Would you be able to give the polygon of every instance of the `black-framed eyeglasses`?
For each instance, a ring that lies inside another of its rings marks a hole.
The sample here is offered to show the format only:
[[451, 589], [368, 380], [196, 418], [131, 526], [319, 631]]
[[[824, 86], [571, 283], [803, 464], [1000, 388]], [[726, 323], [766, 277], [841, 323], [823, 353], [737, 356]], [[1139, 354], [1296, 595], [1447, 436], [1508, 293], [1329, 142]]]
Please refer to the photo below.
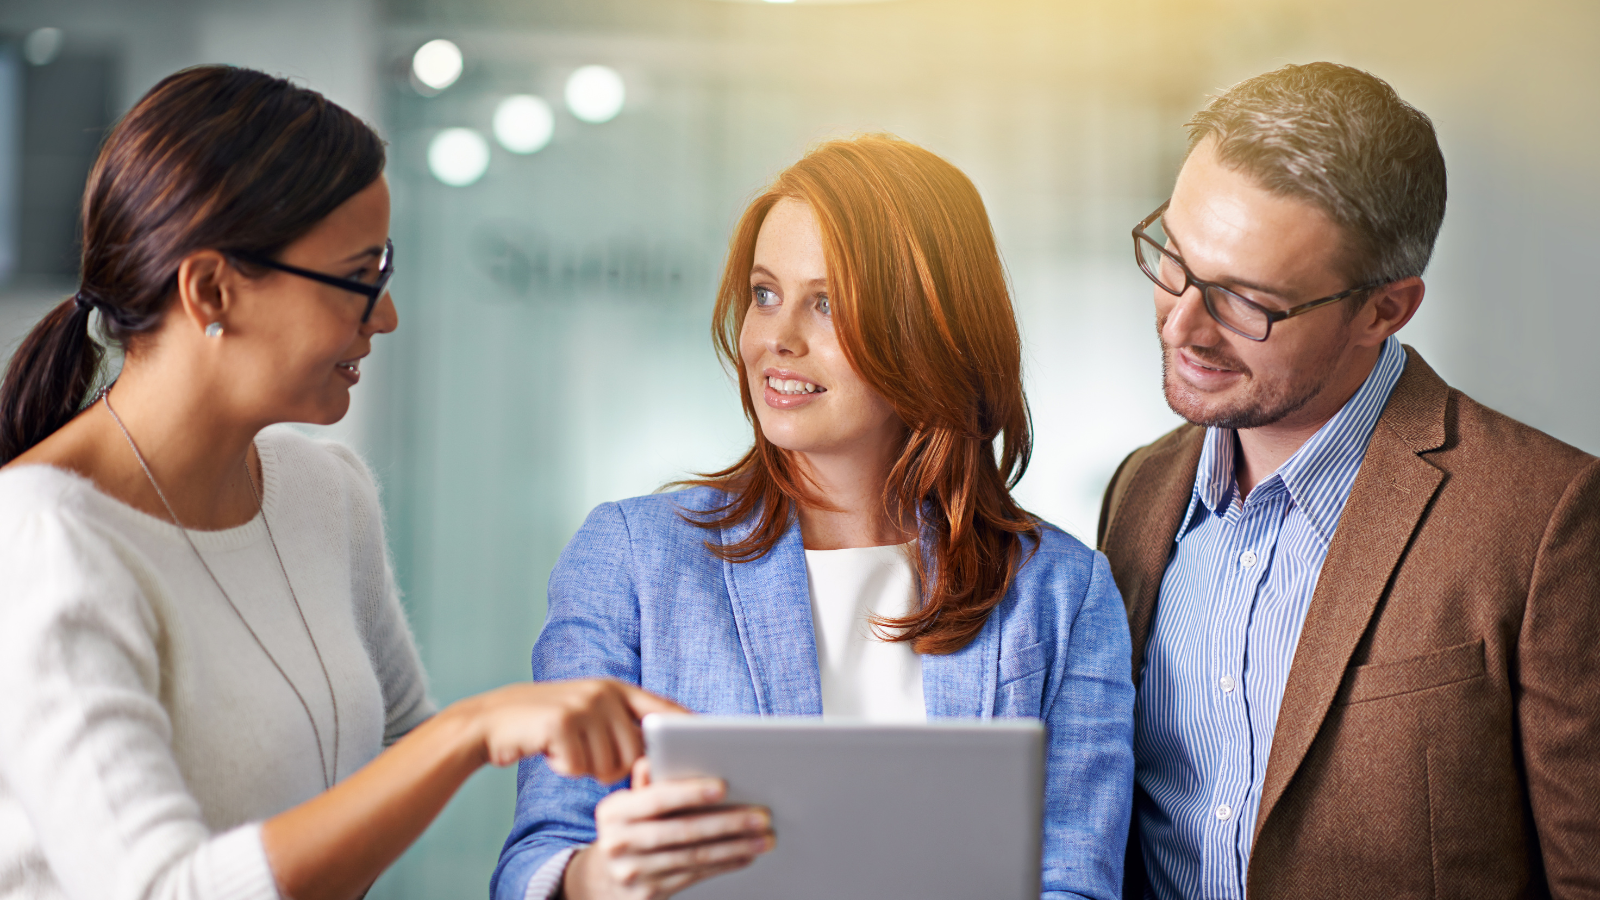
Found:
[[[1344, 299], [1362, 291], [1381, 286], [1384, 282], [1366, 284], [1283, 310], [1269, 309], [1220, 285], [1198, 279], [1180, 258], [1166, 249], [1167, 237], [1159, 222], [1171, 200], [1165, 202], [1132, 230], [1138, 266], [1155, 284], [1174, 296], [1182, 295], [1191, 285], [1200, 289], [1206, 310], [1215, 321], [1232, 332], [1253, 341], [1266, 341], [1275, 322], [1301, 315]], [[1153, 226], [1158, 229], [1154, 236], [1150, 232]]]
[[360, 322], [367, 322], [375, 305], [385, 292], [387, 285], [394, 273], [393, 259], [394, 251], [392, 239], [387, 239], [380, 260], [375, 281], [369, 282], [330, 275], [278, 262], [262, 255], [248, 252], [232, 252], [232, 256], [247, 262], [295, 275], [368, 297]]

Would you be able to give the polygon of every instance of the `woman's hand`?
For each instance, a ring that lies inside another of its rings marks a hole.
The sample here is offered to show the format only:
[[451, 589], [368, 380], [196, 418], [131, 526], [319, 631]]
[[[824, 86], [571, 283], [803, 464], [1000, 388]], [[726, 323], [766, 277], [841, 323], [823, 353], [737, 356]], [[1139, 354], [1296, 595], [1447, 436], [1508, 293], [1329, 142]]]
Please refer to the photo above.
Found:
[[645, 749], [638, 721], [648, 713], [686, 713], [683, 707], [631, 685], [609, 680], [592, 680], [513, 684], [463, 701], [466, 711], [482, 730], [486, 761], [498, 766], [512, 765], [525, 757], [544, 754], [551, 770], [568, 777], [591, 775], [606, 784], [622, 779]]
[[661, 900], [705, 878], [742, 868], [775, 846], [769, 811], [753, 806], [719, 807], [727, 791], [721, 780], [705, 778], [675, 780], [654, 784], [650, 782], [648, 760], [642, 758], [635, 764], [633, 788], [609, 794], [596, 808], [597, 840], [575, 854], [564, 875], [563, 892], [565, 900]]
[[619, 780], [644, 748], [638, 720], [650, 712], [683, 712], [682, 707], [632, 686], [606, 680], [515, 684], [462, 700], [423, 723], [367, 765], [322, 794], [265, 821], [262, 830], [263, 847], [282, 894], [302, 900], [343, 900], [361, 896], [378, 876], [429, 824], [458, 788], [485, 761], [507, 766], [526, 756], [545, 753], [553, 770], [571, 776], [591, 774], [604, 781]]

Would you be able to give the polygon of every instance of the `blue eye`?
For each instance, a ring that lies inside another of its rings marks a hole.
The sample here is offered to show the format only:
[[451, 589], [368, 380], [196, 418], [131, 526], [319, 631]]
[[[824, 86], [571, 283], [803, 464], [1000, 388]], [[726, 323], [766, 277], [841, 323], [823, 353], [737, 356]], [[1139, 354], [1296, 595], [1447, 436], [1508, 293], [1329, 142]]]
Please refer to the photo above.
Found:
[[827, 295], [819, 295], [817, 301], [817, 309], [824, 315], [831, 315], [831, 302]]
[[753, 300], [758, 307], [766, 307], [774, 305], [778, 302], [778, 296], [771, 290], [764, 287], [757, 286], [752, 289]]

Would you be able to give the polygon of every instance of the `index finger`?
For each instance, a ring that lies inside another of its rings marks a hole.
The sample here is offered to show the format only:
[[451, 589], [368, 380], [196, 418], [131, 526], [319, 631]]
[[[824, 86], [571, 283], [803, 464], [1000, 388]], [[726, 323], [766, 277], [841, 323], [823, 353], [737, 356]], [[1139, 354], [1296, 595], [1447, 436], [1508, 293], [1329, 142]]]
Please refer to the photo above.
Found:
[[615, 822], [633, 821], [659, 818], [677, 812], [719, 804], [724, 798], [726, 793], [725, 784], [718, 778], [691, 778], [655, 782], [648, 786], [618, 792], [606, 797], [596, 809], [596, 817]]
[[672, 701], [649, 692], [633, 685], [621, 684], [625, 700], [637, 718], [641, 719], [646, 715], [652, 713], [689, 713], [689, 710]]

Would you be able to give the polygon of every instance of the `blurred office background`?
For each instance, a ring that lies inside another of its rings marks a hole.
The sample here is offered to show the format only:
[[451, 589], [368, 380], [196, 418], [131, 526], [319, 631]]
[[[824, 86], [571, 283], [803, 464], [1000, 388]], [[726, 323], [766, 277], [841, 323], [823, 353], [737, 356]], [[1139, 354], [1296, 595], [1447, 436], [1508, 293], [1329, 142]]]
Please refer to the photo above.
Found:
[[[401, 330], [378, 341], [349, 419], [328, 431], [365, 451], [384, 483], [392, 551], [437, 697], [444, 702], [526, 675], [527, 651], [543, 619], [545, 580], [559, 550], [593, 504], [640, 493], [734, 459], [749, 438], [734, 389], [711, 352], [707, 319], [729, 229], [748, 198], [809, 145], [831, 135], [884, 129], [930, 147], [970, 173], [989, 203], [1023, 325], [1037, 452], [1019, 491], [1030, 508], [1092, 542], [1100, 492], [1121, 455], [1176, 424], [1162, 402], [1148, 284], [1132, 265], [1128, 228], [1166, 197], [1185, 141], [1180, 125], [1211, 91], [1280, 64], [1327, 58], [1372, 69], [1435, 119], [1450, 167], [1451, 201], [1422, 312], [1403, 334], [1450, 381], [1480, 400], [1592, 452], [1600, 452], [1595, 257], [1599, 243], [1600, 7], [1589, 0], [1340, 0], [892, 0], [868, 3], [683, 0], [6, 0], [0, 3], [0, 358], [44, 310], [74, 289], [76, 204], [103, 129], [162, 76], [191, 63], [230, 62], [295, 77], [372, 121], [389, 140]], [[480, 774], [375, 890], [374, 899], [478, 896], [509, 824], [515, 783], [510, 771]]]

